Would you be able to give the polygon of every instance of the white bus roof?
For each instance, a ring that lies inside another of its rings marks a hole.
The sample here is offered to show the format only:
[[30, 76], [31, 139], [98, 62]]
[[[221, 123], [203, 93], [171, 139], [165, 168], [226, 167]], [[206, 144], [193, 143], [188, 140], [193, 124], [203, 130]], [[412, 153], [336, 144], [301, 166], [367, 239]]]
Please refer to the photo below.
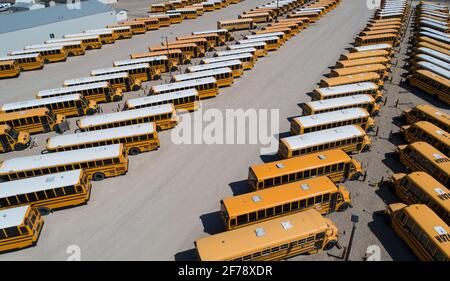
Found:
[[331, 142], [347, 139], [354, 137], [364, 136], [365, 134], [363, 130], [359, 126], [355, 125], [348, 125], [345, 126], [317, 131], [300, 135], [296, 135], [288, 137], [281, 139], [283, 141], [292, 149], [301, 149]]
[[47, 148], [51, 150], [52, 149], [56, 149], [60, 147], [70, 147], [70, 146], [103, 141], [114, 139], [130, 137], [147, 134], [151, 134], [155, 132], [155, 129], [153, 123], [141, 123], [143, 124], [138, 124], [126, 126], [110, 128], [106, 129], [90, 131], [72, 134], [64, 135], [60, 135], [52, 137], [47, 140]]
[[272, 37], [277, 36], [277, 37], [286, 35], [285, 34], [284, 32], [272, 32], [270, 33], [257, 34], [251, 35], [245, 35], [244, 37], [247, 39], [255, 39], [268, 37]]
[[424, 31], [420, 31], [419, 34], [422, 36], [430, 37], [430, 38], [450, 44], [450, 37], [441, 36], [437, 34], [429, 32]]
[[105, 81], [109, 79], [121, 78], [125, 78], [129, 77], [129, 76], [128, 72], [123, 72], [119, 73], [116, 73], [104, 75], [94, 76], [84, 77], [72, 79], [65, 80], [64, 82], [64, 86], [74, 85], [88, 83], [92, 83], [101, 81]]
[[423, 53], [439, 59], [448, 63], [450, 63], [450, 56], [435, 50], [425, 47], [420, 47], [415, 50], [418, 51], [421, 53]]
[[30, 58], [35, 58], [41, 55], [38, 53], [32, 53], [30, 54], [16, 55], [6, 56], [2, 56], [0, 57], [0, 61], [11, 60], [19, 59]]
[[364, 103], [373, 102], [374, 100], [372, 96], [365, 94], [361, 94], [363, 95], [356, 95], [348, 96], [337, 98], [322, 100], [309, 102], [305, 103], [311, 108], [314, 110], [321, 110], [325, 109], [338, 107], [342, 106], [360, 104]]
[[230, 56], [238, 54], [247, 53], [256, 52], [256, 49], [252, 47], [248, 48], [245, 48], [233, 50], [217, 51], [214, 55], [219, 57], [224, 56]]
[[431, 63], [444, 69], [448, 71], [450, 71], [450, 63], [444, 61], [435, 57], [430, 56], [425, 54], [418, 54], [417, 56], [416, 54], [416, 59], [424, 61]]
[[21, 109], [31, 107], [41, 106], [43, 107], [49, 104], [57, 103], [67, 101], [77, 100], [81, 98], [81, 94], [72, 94], [70, 95], [59, 96], [43, 99], [37, 99], [27, 100], [19, 102], [11, 103], [4, 104], [1, 108], [2, 111], [8, 111]]
[[190, 66], [187, 68], [188, 72], [193, 72], [202, 71], [220, 68], [233, 66], [234, 65], [240, 65], [243, 63], [239, 60], [232, 60], [228, 61], [220, 62], [216, 63], [204, 64], [200, 65]]
[[326, 124], [330, 123], [343, 121], [351, 119], [361, 118], [365, 118], [369, 117], [369, 113], [365, 110], [361, 108], [349, 108], [346, 109], [328, 112], [318, 114], [296, 117], [293, 119], [295, 120], [304, 127], [314, 127], [322, 124]]
[[431, 12], [433, 11], [428, 11], [424, 10], [426, 11], [421, 11], [422, 14], [432, 15], [438, 17], [448, 19], [450, 16], [443, 13], [437, 12], [435, 11]]
[[78, 124], [80, 128], [92, 127], [104, 124], [114, 123], [142, 117], [163, 114], [173, 112], [174, 108], [173, 104], [170, 103], [148, 107], [141, 108], [122, 111], [106, 114], [87, 116], [82, 118], [78, 120]]
[[27, 206], [22, 206], [13, 208], [3, 209], [5, 210], [0, 210], [0, 229], [4, 229], [6, 228], [13, 227], [21, 225], [30, 206], [26, 205]]
[[193, 11], [197, 12], [197, 10], [193, 8], [192, 9], [186, 8], [178, 8], [180, 9], [170, 10], [166, 11], [166, 13], [171, 14], [176, 13], [181, 14], [181, 12], [193, 12]]
[[61, 46], [57, 47], [49, 47], [36, 49], [20, 50], [13, 51], [8, 54], [10, 55], [17, 55], [26, 54], [42, 52], [47, 51], [61, 50], [63, 47], [64, 46]]
[[131, 27], [129, 26], [117, 26], [115, 27], [111, 27], [107, 28], [97, 29], [87, 30], [83, 32], [85, 33], [96, 33], [106, 31], [123, 30], [131, 30]]
[[270, 40], [279, 40], [280, 38], [276, 36], [273, 36], [269, 37], [264, 37], [251, 39], [247, 39], [241, 40], [236, 43], [240, 44], [245, 44], [259, 42], [264, 42]]
[[446, 30], [446, 32], [449, 28], [449, 26], [447, 25], [442, 24], [434, 22], [427, 20], [422, 20], [421, 18], [420, 23], [422, 25], [424, 25], [432, 27], [434, 29]]
[[107, 68], [99, 69], [92, 70], [90, 74], [93, 76], [103, 75], [107, 74], [116, 73], [125, 72], [129, 70], [144, 68], [148, 68], [151, 66], [147, 63], [141, 63], [139, 64], [133, 64], [120, 66]]
[[224, 32], [228, 33], [228, 30], [224, 29], [214, 29], [216, 30], [212, 30], [198, 31], [192, 32], [192, 35], [200, 35], [212, 33], [219, 33]]
[[185, 97], [198, 96], [198, 93], [196, 89], [186, 89], [188, 90], [177, 91], [159, 95], [155, 95], [138, 98], [126, 100], [128, 101], [126, 102], [129, 107], [136, 107], [147, 104], [151, 104], [163, 101], [166, 101]]
[[392, 49], [392, 45], [390, 44], [373, 44], [375, 45], [370, 45], [354, 47], [354, 48], [357, 52], [370, 51], [375, 50]]
[[65, 187], [78, 184], [82, 173], [82, 169], [73, 170], [34, 177], [11, 181], [0, 183], [0, 198], [5, 198], [11, 196], [15, 196], [28, 193], [34, 192], [43, 191], [56, 188]]
[[72, 93], [85, 90], [92, 89], [108, 87], [109, 83], [105, 81], [101, 81], [103, 82], [91, 83], [92, 84], [78, 85], [66, 87], [63, 87], [48, 89], [38, 91], [37, 96], [42, 97], [50, 96], [52, 95], [59, 94]]
[[[447, 70], [435, 64], [431, 63], [427, 61], [421, 61], [417, 62], [417, 64], [419, 67], [430, 71], [447, 79], [450, 79], [450, 71]], [[434, 58], [429, 57], [432, 59]]]
[[155, 17], [170, 17], [170, 15], [166, 14], [160, 14], [162, 13], [156, 14], [150, 13], [152, 14], [148, 14], [149, 19], [150, 18]]
[[219, 68], [210, 70], [194, 72], [181, 74], [177, 74], [173, 75], [174, 80], [177, 81], [182, 81], [196, 79], [207, 77], [211, 77], [215, 75], [227, 73], [231, 73], [232, 71], [230, 68], [226, 67], [222, 68]]
[[378, 86], [374, 83], [370, 82], [362, 82], [360, 83], [348, 84], [330, 87], [319, 88], [315, 90], [319, 92], [324, 96], [327, 96], [345, 93], [372, 90], [377, 90]]
[[163, 56], [144, 57], [135, 59], [130, 59], [114, 61], [113, 65], [116, 67], [128, 65], [138, 64], [143, 63], [147, 63], [160, 60], [168, 60], [167, 56], [165, 55], [161, 55]]
[[74, 38], [67, 38], [53, 39], [45, 41], [45, 42], [49, 44], [56, 43], [68, 42], [75, 41], [82, 41], [79, 39], [98, 39], [99, 37], [98, 35], [94, 35], [86, 34], [86, 36]]
[[295, 11], [299, 12], [316, 11], [321, 11], [325, 10], [325, 7], [321, 6], [323, 7], [319, 7], [305, 8], [300, 8]]
[[25, 49], [27, 50], [32, 49], [39, 49], [49, 47], [61, 47], [75, 45], [80, 45], [83, 43], [80, 41], [69, 41], [69, 42], [51, 43], [40, 44], [34, 45], [25, 46], [24, 50]]
[[64, 35], [63, 38], [82, 38], [82, 39], [94, 37], [92, 38], [96, 38], [99, 37], [94, 35], [108, 34], [112, 34], [112, 32], [111, 30], [107, 30], [109, 31], [95, 32], [84, 33], [68, 34]]
[[52, 167], [67, 164], [85, 162], [102, 159], [117, 157], [122, 154], [121, 144], [115, 144], [113, 145], [109, 145], [97, 147], [73, 150], [69, 151], [51, 153], [7, 159], [0, 164], [0, 174], [3, 174], [30, 170], [48, 167]]
[[229, 55], [225, 56], [208, 58], [204, 59], [201, 60], [201, 64], [215, 63], [220, 62], [232, 60], [237, 60], [249, 58], [253, 58], [253, 55], [250, 53], [240, 53], [242, 54]]
[[450, 34], [448, 34], [444, 32], [439, 31], [435, 29], [427, 27], [421, 27], [420, 30], [421, 31], [433, 33], [439, 36], [446, 37], [446, 38], [450, 38]]
[[259, 41], [261, 42], [257, 42], [245, 44], [239, 44], [229, 45], [228, 44], [227, 49], [232, 50], [243, 49], [257, 47], [263, 47], [267, 45], [264, 41]]
[[213, 77], [208, 77], [204, 78], [196, 79], [186, 81], [176, 82], [173, 83], [156, 85], [152, 86], [152, 90], [156, 92], [162, 92], [190, 87], [194, 87], [198, 85], [200, 85], [212, 83], [216, 83], [216, 79]]

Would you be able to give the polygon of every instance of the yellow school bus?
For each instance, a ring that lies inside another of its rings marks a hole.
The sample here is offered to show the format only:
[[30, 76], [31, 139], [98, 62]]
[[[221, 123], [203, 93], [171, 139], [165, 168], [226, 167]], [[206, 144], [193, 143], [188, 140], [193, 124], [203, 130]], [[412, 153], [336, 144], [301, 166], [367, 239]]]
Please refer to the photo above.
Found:
[[44, 223], [43, 219], [37, 209], [28, 205], [6, 209], [0, 211], [0, 216], [2, 219], [0, 222], [0, 253], [2, 252], [25, 248], [36, 244], [38, 240]]
[[243, 14], [238, 16], [239, 19], [252, 19], [254, 23], [267, 23], [271, 21], [272, 19], [272, 18], [268, 12], [263, 12], [259, 13], [251, 13]]
[[192, 89], [196, 89], [200, 98], [201, 99], [213, 97], [217, 96], [218, 92], [218, 88], [217, 81], [214, 77], [206, 77], [202, 78], [177, 82], [166, 84], [155, 85], [151, 87], [149, 91], [149, 95], [155, 95], [166, 94], [172, 92], [178, 92], [183, 90]]
[[443, 220], [449, 225], [450, 223], [450, 190], [428, 174], [424, 172], [413, 172], [409, 174], [399, 173], [392, 175], [390, 182], [395, 191], [396, 194], [404, 203], [409, 205], [414, 204], [425, 204], [430, 208]]
[[7, 125], [12, 128], [16, 131], [21, 132], [25, 132], [30, 134], [39, 133], [43, 133], [51, 131], [55, 131], [59, 133], [62, 133], [68, 129], [68, 124], [66, 119], [64, 115], [59, 114], [55, 114], [47, 108], [37, 108], [33, 109], [8, 113], [0, 113], [0, 124]]
[[17, 77], [20, 75], [20, 67], [17, 61], [13, 60], [3, 60], [5, 61], [0, 61], [0, 78], [4, 78]]
[[450, 261], [450, 227], [426, 205], [420, 204], [406, 205], [402, 203], [397, 203], [388, 205], [386, 213], [390, 220], [390, 224], [394, 230], [399, 236], [411, 249], [421, 261]]
[[96, 69], [91, 71], [91, 76], [102, 76], [123, 73], [128, 73], [131, 78], [139, 83], [159, 79], [161, 75], [159, 71], [155, 68], [151, 67], [149, 63], [140, 63], [138, 64], [131, 64], [101, 69]]
[[342, 85], [358, 83], [365, 82], [370, 82], [374, 83], [378, 85], [378, 87], [382, 88], [384, 84], [384, 82], [382, 78], [378, 73], [374, 72], [365, 72], [367, 73], [363, 73], [352, 75], [343, 76], [326, 78], [321, 79], [320, 84], [321, 87], [330, 87]]
[[412, 75], [408, 76], [407, 80], [409, 84], [418, 88], [427, 93], [448, 104], [450, 104], [450, 79], [448, 79], [442, 75], [442, 76], [434, 72], [432, 72], [426, 69], [419, 69], [414, 71], [413, 71]]
[[47, 212], [53, 210], [67, 207], [71, 207], [87, 203], [89, 199], [92, 186], [85, 172], [81, 169], [68, 171], [18, 180], [0, 183], [0, 209], [10, 208], [27, 205], [35, 206], [40, 211]]
[[271, 23], [267, 26], [269, 27], [264, 27], [263, 30], [267, 30], [281, 28], [289, 28], [292, 34], [293, 35], [294, 35], [298, 34], [301, 30], [301, 28], [299, 24], [294, 22], [280, 22], [278, 23]]
[[390, 55], [388, 51], [384, 50], [374, 50], [372, 51], [367, 51], [350, 53], [344, 54], [340, 56], [340, 60], [342, 61], [347, 60], [351, 60], [367, 58], [372, 57], [389, 57]]
[[93, 100], [98, 103], [103, 102], [120, 101], [123, 97], [121, 89], [112, 87], [108, 82], [105, 81], [101, 82], [87, 84], [56, 88], [51, 89], [41, 90], [36, 94], [36, 99], [47, 98], [59, 96], [69, 95], [78, 93], [81, 94], [84, 99], [89, 100]]
[[175, 14], [180, 15], [182, 20], [189, 19], [195, 19], [199, 16], [198, 15], [197, 9], [191, 8], [180, 8], [178, 9], [166, 11], [167, 14]]
[[161, 27], [166, 27], [171, 25], [171, 19], [169, 15], [165, 14], [150, 14], [149, 13], [148, 18], [153, 18], [158, 19], [159, 25]]
[[199, 35], [203, 35], [216, 34], [218, 35], [220, 39], [220, 44], [218, 45], [224, 45], [225, 43], [233, 40], [232, 34], [226, 29], [217, 29], [215, 30], [209, 30], [192, 32], [192, 35], [196, 36]]
[[402, 117], [406, 120], [407, 123], [411, 125], [419, 121], [427, 121], [433, 124], [447, 132], [450, 132], [450, 115], [428, 104], [422, 104], [416, 106], [413, 108], [404, 110], [402, 113]]
[[81, 169], [87, 174], [89, 180], [93, 179], [97, 181], [102, 180], [106, 177], [111, 177], [121, 175], [126, 173], [128, 169], [128, 157], [123, 144], [113, 144], [96, 147], [60, 152], [42, 154], [8, 159], [0, 163], [0, 177], [6, 180], [15, 180], [59, 172]]
[[21, 131], [17, 131], [12, 128], [6, 124], [0, 124], [0, 152], [5, 153], [5, 152], [14, 151], [24, 150], [26, 148], [30, 145], [30, 137], [29, 133]]
[[347, 179], [357, 179], [364, 173], [361, 164], [357, 160], [353, 159], [341, 149], [333, 149], [297, 157], [258, 165], [254, 165], [249, 168], [248, 182], [251, 188], [255, 190], [263, 189], [288, 183], [302, 180], [318, 176], [328, 176], [334, 182], [341, 182]]
[[39, 53], [34, 53], [30, 54], [0, 57], [0, 62], [13, 60], [17, 62], [20, 68], [20, 71], [27, 71], [41, 69], [44, 67], [44, 61], [42, 57]]
[[145, 25], [147, 31], [153, 30], [157, 30], [160, 28], [160, 24], [158, 19], [156, 18], [135, 18], [134, 20], [139, 22], [143, 22]]
[[354, 66], [350, 67], [336, 68], [332, 70], [331, 71], [329, 75], [331, 77], [337, 77], [354, 75], [364, 73], [370, 72], [374, 72], [380, 75], [381, 79], [386, 79], [389, 75], [389, 70], [385, 65], [381, 64], [367, 64], [369, 65], [364, 65]]
[[211, 47], [208, 42], [205, 38], [187, 38], [183, 40], [178, 40], [174, 42], [169, 42], [169, 44], [189, 43], [193, 43], [197, 45], [199, 51], [197, 55], [199, 57], [203, 57], [207, 53], [205, 52], [214, 50], [215, 49]]
[[427, 121], [419, 121], [411, 125], [406, 125], [401, 127], [400, 131], [408, 143], [412, 143], [418, 141], [423, 141], [428, 143], [443, 153], [447, 156], [450, 156], [450, 133], [447, 132], [433, 124]]
[[23, 50], [13, 51], [8, 54], [11, 56], [22, 55], [39, 53], [42, 57], [43, 58], [45, 63], [50, 63], [55, 62], [66, 61], [68, 55], [67, 51], [64, 46], [52, 46], [54, 47], [49, 47], [34, 49]]
[[62, 37], [65, 38], [76, 38], [90, 36], [88, 35], [98, 36], [100, 40], [101, 44], [110, 44], [115, 43], [115, 37], [112, 30], [99, 30], [97, 31], [85, 31], [84, 33], [72, 34], [67, 34]]
[[178, 82], [191, 80], [209, 77], [214, 77], [216, 80], [218, 88], [224, 87], [231, 86], [234, 80], [232, 70], [228, 67], [220, 68], [202, 71], [188, 73], [180, 74], [176, 74], [172, 76], [171, 82]]
[[124, 26], [116, 25], [113, 27], [111, 27], [100, 29], [86, 30], [85, 33], [90, 33], [94, 34], [100, 32], [111, 31], [113, 36], [114, 40], [118, 40], [131, 38], [133, 35], [133, 33], [130, 26]]
[[371, 57], [358, 59], [346, 60], [341, 60], [337, 61], [336, 66], [336, 68], [350, 67], [366, 65], [375, 64], [382, 64], [388, 68], [390, 67], [390, 59], [383, 56], [380, 56], [376, 57]]
[[[160, 69], [161, 72], [165, 72], [169, 71], [169, 69], [173, 71], [178, 70], [178, 65], [182, 64], [184, 59], [182, 51], [179, 49], [171, 49], [163, 51], [156, 51], [143, 53], [139, 53], [131, 54], [130, 56], [132, 60], [141, 60], [150, 64], [157, 69]], [[162, 70], [161, 64], [155, 61], [150, 58], [161, 58], [164, 57], [168, 60], [166, 65], [165, 70]]]
[[190, 62], [192, 58], [196, 58], [200, 54], [200, 50], [196, 44], [192, 43], [178, 43], [174, 44], [170, 44], [165, 46], [153, 46], [149, 47], [149, 51], [152, 53], [164, 54], [168, 54], [170, 50], [180, 50], [182, 54], [182, 59], [180, 63], [187, 63], [185, 64], [190, 63]]
[[253, 29], [255, 26], [253, 19], [249, 18], [247, 19], [225, 20], [217, 22], [217, 29], [225, 29], [229, 31], [246, 30]]
[[276, 187], [252, 192], [241, 195], [226, 198], [221, 201], [221, 216], [226, 230], [243, 227], [260, 222], [302, 211], [313, 209], [317, 210], [320, 214], [325, 215], [337, 211], [344, 211], [351, 206], [350, 192], [343, 186], [338, 186], [325, 176], [303, 180], [298, 182], [281, 185]]
[[156, 95], [137, 98], [127, 100], [124, 106], [124, 110], [136, 109], [141, 108], [149, 107], [166, 104], [170, 103], [174, 105], [177, 110], [196, 111], [199, 107], [198, 102], [200, 99], [199, 94], [196, 89], [192, 88], [193, 89], [184, 90], [176, 92], [172, 92], [161, 95]]
[[376, 116], [380, 114], [381, 108], [376, 102], [374, 98], [371, 95], [364, 94], [360, 95], [353, 95], [330, 99], [314, 101], [305, 103], [302, 107], [303, 115], [311, 115], [333, 111], [338, 110], [353, 108], [362, 108], [366, 110], [373, 116]]
[[72, 41], [81, 41], [81, 43], [86, 50], [95, 49], [99, 49], [102, 47], [102, 43], [99, 35], [95, 34], [94, 34], [85, 33], [80, 35], [80, 37], [76, 37], [57, 39], [53, 39], [45, 41], [47, 45], [48, 44], [59, 44], [64, 43], [68, 44]]
[[145, 23], [137, 21], [126, 21], [119, 24], [109, 25], [108, 24], [107, 28], [112, 28], [125, 26], [129, 27], [133, 35], [138, 34], [142, 34], [146, 33], [147, 29]]
[[321, 88], [317, 88], [313, 90], [312, 95], [312, 100], [315, 101], [320, 100], [324, 100], [356, 95], [365, 94], [371, 95], [376, 101], [376, 102], [380, 102], [383, 96], [379, 88], [375, 83], [371, 82], [362, 82], [360, 83], [348, 84], [330, 87]]
[[64, 81], [63, 86], [66, 87], [78, 85], [84, 85], [101, 82], [107, 82], [116, 89], [120, 89], [122, 92], [135, 91], [139, 90], [141, 87], [141, 79], [135, 79], [127, 72], [121, 72], [117, 73], [93, 76], [70, 79]]
[[81, 41], [73, 41], [69, 40], [65, 42], [52, 43], [40, 44], [27, 46], [23, 49], [28, 50], [30, 50], [46, 48], [55, 47], [63, 47], [66, 51], [68, 56], [77, 56], [84, 55], [86, 51], [86, 44], [85, 44]]
[[384, 34], [368, 36], [360, 36], [356, 37], [355, 42], [356, 46], [363, 46], [375, 44], [389, 44], [393, 46], [397, 46], [399, 44], [398, 35], [393, 33], [384, 33]]
[[308, 210], [293, 214], [228, 231], [199, 239], [194, 242], [199, 260], [204, 261], [247, 261], [280, 260], [284, 259], [304, 253], [312, 254], [331, 249], [337, 244], [338, 236], [338, 229], [330, 220], [322, 217], [318, 211], [314, 210]]
[[196, 65], [187, 67], [186, 72], [186, 73], [190, 73], [206, 71], [226, 67], [230, 68], [232, 71], [233, 78], [237, 78], [242, 76], [244, 71], [242, 61], [238, 60], [225, 60], [227, 61], [213, 63], [203, 64]]

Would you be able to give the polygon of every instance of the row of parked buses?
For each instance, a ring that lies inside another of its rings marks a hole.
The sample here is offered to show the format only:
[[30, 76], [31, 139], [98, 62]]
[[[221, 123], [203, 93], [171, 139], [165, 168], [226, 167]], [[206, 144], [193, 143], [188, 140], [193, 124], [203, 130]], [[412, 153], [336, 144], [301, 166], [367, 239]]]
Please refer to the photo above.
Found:
[[[450, 261], [450, 255], [450, 144], [450, 115], [428, 104], [423, 104], [403, 111], [402, 116], [407, 124], [400, 128], [400, 133], [407, 144], [398, 145], [395, 154], [401, 164], [408, 169], [408, 173], [394, 173], [388, 182], [402, 202], [390, 204], [386, 210], [391, 226], [399, 236], [411, 249], [418, 258], [423, 261]], [[436, 62], [440, 61], [449, 66], [449, 49], [442, 48], [443, 42], [435, 39], [446, 38], [444, 34], [450, 25], [449, 7], [430, 2], [420, 2], [415, 8], [417, 34], [411, 41], [414, 45], [409, 80], [410, 84], [438, 97], [448, 103], [448, 80], [442, 77], [443, 68], [439, 69]], [[444, 32], [437, 37], [435, 32]], [[447, 95], [446, 101], [440, 93]], [[447, 61], [441, 59], [447, 57]], [[437, 29], [446, 26], [441, 30]]]
[[410, 85], [416, 87], [425, 92], [450, 105], [450, 16], [448, 12], [448, 7], [440, 7], [436, 5], [422, 3], [417, 6], [415, 14], [415, 35], [411, 37], [411, 41], [412, 45], [409, 75], [407, 79]]
[[[285, 159], [265, 164], [254, 165], [249, 168], [248, 183], [253, 192], [220, 200], [220, 214], [226, 231], [221, 233], [199, 239], [195, 241], [198, 258], [204, 261], [237, 261], [282, 260], [303, 253], [315, 253], [333, 248], [338, 242], [338, 229], [332, 221], [322, 216], [337, 211], [343, 211], [351, 205], [350, 194], [346, 188], [338, 183], [350, 178], [354, 179], [362, 175], [361, 164], [349, 156], [341, 147], [340, 142], [331, 142], [325, 145], [317, 142], [329, 131], [328, 140], [332, 134], [337, 139], [349, 133], [344, 139], [348, 142], [348, 147], [357, 145], [361, 138], [366, 139], [365, 132], [351, 123], [344, 127], [341, 121], [342, 130], [336, 131], [327, 130], [318, 126], [310, 136], [304, 132], [299, 132], [296, 140], [285, 140], [281, 142], [296, 144], [296, 150], [287, 153], [280, 148], [280, 156]], [[228, 50], [215, 53], [212, 61], [228, 56], [236, 57], [244, 52], [256, 58], [265, 54], [268, 50], [259, 49], [259, 38], [274, 38], [274, 40], [287, 40], [310, 23], [310, 18], [306, 17], [289, 18], [289, 14], [283, 18], [279, 17], [293, 10], [314, 9], [320, 10], [320, 16], [336, 7], [340, 1], [324, 0], [310, 2], [306, 5], [301, 5], [302, 1], [279, 1], [277, 10], [276, 1], [244, 13], [238, 20], [233, 21], [236, 25], [220, 26], [229, 30], [246, 29], [237, 26], [245, 20], [265, 22], [273, 21], [265, 28], [270, 32], [253, 33], [234, 45], [229, 46]], [[360, 110], [354, 119], [362, 123], [373, 122], [366, 110]], [[211, 61], [205, 60], [205, 66]], [[265, 41], [267, 46], [272, 42]]]
[[174, 0], [150, 5], [148, 12], [152, 14], [165, 14], [169, 15], [174, 14], [180, 14], [181, 19], [193, 19], [199, 16], [203, 15], [204, 12], [211, 12], [219, 9], [224, 8], [231, 4], [237, 4], [244, 0], [208, 0], [204, 1], [198, 0]]
[[[158, 79], [162, 73], [177, 69], [178, 65], [226, 43], [234, 39], [226, 29], [195, 32], [170, 43], [161, 50], [152, 50], [146, 55], [131, 55], [130, 59], [114, 61], [112, 68], [92, 70], [90, 76], [66, 80], [60, 88], [40, 90], [34, 100], [5, 104], [0, 109], [1, 143], [3, 151], [20, 150], [29, 145], [31, 134], [53, 131], [61, 133], [69, 129], [67, 117], [83, 117], [77, 121], [75, 133], [54, 136], [47, 139], [46, 147], [40, 155], [8, 159], [0, 163], [0, 176], [4, 182], [0, 183], [0, 214], [7, 219], [0, 221], [0, 252], [25, 247], [36, 243], [43, 223], [40, 213], [87, 203], [90, 197], [91, 182], [128, 173], [129, 156], [156, 149], [160, 146], [158, 131], [173, 128], [178, 124], [177, 110], [196, 110], [199, 99], [215, 96], [219, 87], [230, 86], [234, 78], [242, 75], [244, 69], [250, 69], [258, 56], [267, 56], [267, 35], [256, 38], [254, 42], [245, 46], [238, 44], [228, 50], [214, 53], [214, 57], [202, 60], [200, 65], [191, 66], [185, 74], [172, 75], [172, 83], [153, 86], [146, 97], [127, 100], [122, 111], [105, 114], [96, 114], [99, 110], [98, 103], [120, 101], [124, 92], [140, 89], [142, 81]], [[269, 38], [282, 38], [280, 34], [268, 34]]]

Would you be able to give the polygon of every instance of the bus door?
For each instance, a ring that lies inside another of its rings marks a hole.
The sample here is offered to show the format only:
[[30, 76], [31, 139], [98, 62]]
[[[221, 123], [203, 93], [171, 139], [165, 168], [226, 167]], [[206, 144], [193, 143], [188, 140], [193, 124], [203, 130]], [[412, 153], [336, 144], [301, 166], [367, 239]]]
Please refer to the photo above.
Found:
[[10, 146], [8, 141], [7, 136], [6, 134], [2, 134], [4, 135], [0, 135], [0, 145], [2, 146], [3, 150], [3, 152], [6, 152], [10, 150]]
[[330, 197], [329, 212], [327, 213], [331, 213], [334, 212], [338, 198], [338, 192], [335, 192], [331, 194]]
[[46, 115], [42, 116], [41, 117], [41, 123], [44, 130], [44, 132], [49, 132], [51, 129]]

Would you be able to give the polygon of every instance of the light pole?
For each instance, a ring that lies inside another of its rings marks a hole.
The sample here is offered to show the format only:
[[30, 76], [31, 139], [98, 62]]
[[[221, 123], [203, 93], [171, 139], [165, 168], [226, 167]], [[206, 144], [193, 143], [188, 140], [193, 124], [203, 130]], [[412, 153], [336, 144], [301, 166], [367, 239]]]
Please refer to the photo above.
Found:
[[[165, 35], [161, 37], [162, 39], [165, 38], [166, 47], [167, 53], [168, 65], [170, 78], [172, 75], [171, 76], [172, 71], [171, 73], [172, 66], [171, 63], [172, 65], [170, 58], [170, 54], [168, 41], [168, 37], [169, 36]], [[169, 33], [170, 36], [173, 33]]]
[[275, 21], [278, 19], [279, 9], [279, 0], [277, 0], [276, 4], [276, 8]]

